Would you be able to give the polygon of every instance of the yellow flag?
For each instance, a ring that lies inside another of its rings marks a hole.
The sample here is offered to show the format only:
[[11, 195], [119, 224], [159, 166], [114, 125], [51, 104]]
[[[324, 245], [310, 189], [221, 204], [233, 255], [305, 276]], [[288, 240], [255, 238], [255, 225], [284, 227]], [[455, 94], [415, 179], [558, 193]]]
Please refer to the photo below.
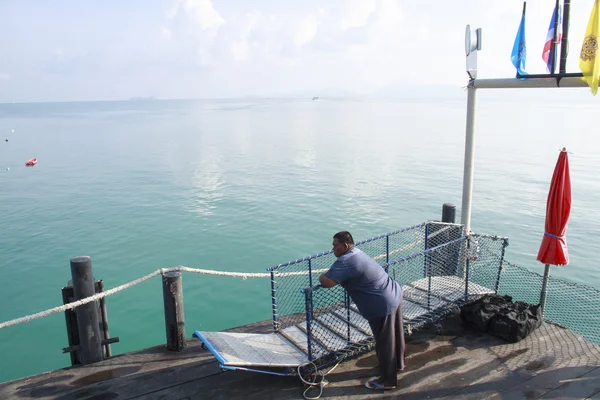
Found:
[[593, 95], [597, 95], [600, 73], [600, 56], [598, 53], [598, 36], [600, 33], [600, 0], [595, 0], [587, 27], [580, 55], [579, 66], [583, 74], [583, 79], [590, 87]]

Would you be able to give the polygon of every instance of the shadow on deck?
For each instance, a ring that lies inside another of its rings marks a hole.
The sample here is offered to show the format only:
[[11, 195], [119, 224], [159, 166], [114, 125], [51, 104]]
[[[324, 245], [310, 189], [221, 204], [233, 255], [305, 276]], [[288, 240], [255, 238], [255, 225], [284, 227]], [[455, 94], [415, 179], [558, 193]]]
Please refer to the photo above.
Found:
[[[440, 335], [432, 326], [407, 337], [407, 368], [400, 376], [400, 387], [394, 391], [375, 393], [363, 387], [364, 382], [377, 374], [375, 353], [341, 363], [327, 378], [328, 382], [321, 398], [336, 399], [380, 398], [425, 399], [541, 399], [545, 398], [600, 399], [600, 347], [590, 343], [569, 330], [550, 323], [545, 323], [529, 337], [516, 344], [508, 344], [494, 337], [465, 329], [456, 315], [442, 321], [443, 331]], [[283, 377], [239, 371], [222, 372], [212, 354], [200, 347], [200, 340], [188, 341], [189, 347], [180, 353], [169, 352], [163, 345], [117, 356], [92, 365], [68, 368], [0, 384], [0, 399], [110, 400], [115, 399], [301, 399], [304, 388], [298, 377]], [[271, 320], [230, 330], [241, 332], [270, 332]], [[319, 389], [312, 389], [307, 396], [315, 396]]]

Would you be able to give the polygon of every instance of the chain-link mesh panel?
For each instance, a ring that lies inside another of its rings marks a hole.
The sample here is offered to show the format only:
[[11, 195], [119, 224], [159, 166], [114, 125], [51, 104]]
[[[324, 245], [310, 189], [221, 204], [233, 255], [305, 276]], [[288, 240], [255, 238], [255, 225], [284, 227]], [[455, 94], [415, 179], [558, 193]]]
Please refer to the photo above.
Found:
[[[407, 329], [414, 329], [437, 320], [471, 298], [496, 291], [506, 241], [501, 238], [485, 236], [462, 237], [463, 229], [461, 225], [435, 222], [429, 222], [358, 242], [357, 246], [381, 264], [392, 277], [403, 285], [405, 300], [403, 308]], [[276, 329], [302, 348], [314, 360], [331, 360], [359, 353], [373, 345], [370, 328], [342, 287], [317, 290], [319, 276], [333, 264], [335, 257], [331, 250], [271, 268], [272, 274], [273, 313]]]
[[308, 312], [305, 326], [308, 339], [308, 345], [310, 349], [309, 358], [319, 365], [325, 363], [329, 360], [338, 360], [361, 353], [370, 348], [374, 341], [369, 324], [360, 314], [345, 290], [338, 286], [330, 289], [324, 289], [320, 287], [305, 289], [305, 302]]
[[272, 286], [275, 330], [279, 330], [287, 327], [296, 325], [306, 320], [304, 298], [304, 296], [301, 291], [305, 288], [317, 285], [319, 275], [327, 270], [330, 265], [335, 261], [335, 256], [329, 252], [316, 254], [303, 260], [298, 260], [287, 265], [278, 268], [272, 271]]
[[[549, 277], [547, 288], [547, 294], [544, 312], [544, 318], [565, 326], [574, 332], [578, 333], [591, 342], [600, 345], [600, 290], [589, 286], [576, 284], [561, 279]], [[504, 260], [498, 294], [508, 294], [516, 301], [522, 301], [532, 304], [539, 304], [542, 285], [544, 276]]]
[[[434, 276], [443, 276], [451, 274], [454, 275], [458, 274], [461, 266], [460, 261], [460, 243], [456, 243], [451, 246], [445, 246], [432, 253], [427, 257], [426, 262], [433, 267], [430, 273]], [[463, 236], [463, 226], [459, 225], [436, 222], [428, 222], [425, 234], [426, 238], [425, 249], [431, 249], [456, 240]]]
[[388, 263], [390, 259], [396, 259], [422, 250], [425, 242], [426, 223], [422, 224], [398, 231], [392, 232], [356, 243], [358, 247], [377, 261], [380, 265], [384, 266]]
[[[468, 278], [469, 285], [479, 285], [491, 289], [497, 293], [501, 279], [502, 271], [502, 265], [506, 246], [508, 246], [508, 238], [489, 235], [474, 234], [469, 237], [465, 250], [464, 256], [466, 271]], [[469, 294], [476, 294], [471, 291], [469, 286]]]
[[[428, 227], [427, 232], [429, 248], [419, 253], [415, 253], [401, 259], [390, 262], [389, 273], [403, 285], [405, 303], [404, 310], [406, 325], [409, 329], [418, 328], [428, 323], [436, 321], [456, 308], [485, 294], [494, 293], [497, 289], [504, 251], [508, 241], [504, 238], [482, 235], [473, 235], [469, 237], [461, 237], [462, 230], [460, 226], [447, 225], [444, 231], [444, 226]], [[481, 251], [482, 245], [486, 251]], [[438, 231], [443, 233], [435, 235]]]
[[[449, 241], [391, 262], [387, 264], [390, 274], [394, 274], [404, 282], [403, 287], [404, 292], [403, 311], [406, 329], [412, 330], [439, 319], [466, 302], [495, 291], [506, 240], [494, 237], [481, 237], [491, 256], [481, 257], [481, 251], [469, 251], [470, 245], [477, 249], [475, 241], [465, 237], [454, 238], [447, 236]], [[373, 347], [373, 340], [369, 324], [361, 315], [345, 291], [339, 286], [332, 289], [310, 288], [305, 289], [306, 319], [301, 328], [306, 333], [311, 359], [319, 366], [326, 362], [358, 354]], [[469, 264], [475, 260], [479, 262], [472, 275], [478, 278], [481, 283], [467, 281], [464, 274], [470, 270]], [[419, 276], [417, 280], [410, 280], [406, 277]], [[470, 256], [474, 260], [466, 260]], [[490, 272], [483, 271], [490, 268]]]
[[403, 309], [406, 329], [411, 330], [437, 320], [442, 316], [451, 311], [454, 303], [463, 299], [465, 291], [465, 280], [456, 274], [457, 266], [461, 261], [462, 247], [466, 246], [466, 238], [459, 238], [451, 241], [408, 256], [401, 259], [390, 262], [389, 267], [389, 272], [403, 287], [404, 298]]
[[[436, 247], [461, 237], [463, 229], [462, 225], [437, 222], [428, 222], [413, 232], [412, 236], [404, 235], [403, 237], [389, 236], [390, 250], [388, 261], [399, 260], [420, 252], [424, 250]], [[426, 277], [427, 266], [424, 263], [421, 268], [416, 267], [414, 264], [412, 268], [406, 268], [401, 275], [397, 275], [397, 270], [388, 271], [393, 278], [401, 283], [414, 281]], [[434, 270], [433, 274], [439, 274], [440, 272]], [[446, 248], [444, 251], [453, 251]], [[458, 263], [458, 258], [455, 258]]]
[[[318, 285], [318, 277], [332, 265], [336, 258], [330, 250], [318, 254], [293, 261], [270, 268], [272, 275], [272, 296], [274, 329], [279, 330], [302, 323], [306, 318], [304, 306], [304, 296], [301, 292], [302, 289]], [[375, 259], [384, 267], [389, 258], [411, 253], [423, 250], [425, 239], [424, 235], [427, 223], [423, 223], [414, 226], [357, 242], [356, 246]]]
[[[462, 242], [456, 240], [462, 237], [462, 225], [440, 223], [436, 222], [429, 222], [424, 227], [422, 239], [418, 242], [419, 246], [410, 246], [410, 249], [394, 252], [393, 256], [390, 256], [390, 264], [397, 264], [401, 262], [402, 266], [397, 266], [388, 271], [393, 278], [402, 284], [419, 280], [428, 276], [428, 272], [432, 276], [457, 275], [463, 268], [460, 249]], [[418, 261], [411, 259], [419, 255], [423, 257]], [[427, 250], [432, 250], [434, 251], [423, 252]], [[409, 246], [403, 246], [404, 249]]]
[[[387, 270], [388, 266], [384, 263], [389, 263], [390, 261], [400, 259], [421, 251], [425, 248], [427, 224], [424, 224], [409, 232], [404, 232], [401, 234], [389, 235], [388, 239], [389, 245], [389, 255], [383, 264]], [[422, 270], [420, 275], [414, 279], [422, 278], [424, 276]], [[393, 279], [398, 280], [392, 273], [390, 273]]]

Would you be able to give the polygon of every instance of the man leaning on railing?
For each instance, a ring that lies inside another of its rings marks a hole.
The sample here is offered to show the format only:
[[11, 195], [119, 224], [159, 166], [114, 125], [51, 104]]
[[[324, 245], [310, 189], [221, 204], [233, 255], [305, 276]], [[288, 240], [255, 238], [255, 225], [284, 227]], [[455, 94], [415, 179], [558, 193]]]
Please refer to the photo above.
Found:
[[364, 318], [368, 321], [375, 339], [375, 347], [380, 370], [380, 376], [368, 380], [365, 386], [373, 390], [390, 390], [396, 388], [398, 382], [397, 373], [404, 368], [404, 354], [405, 348], [402, 307], [402, 289], [400, 284], [393, 280], [379, 264], [364, 252], [355, 247], [352, 235], [346, 231], [336, 233], [333, 237], [333, 251], [337, 259], [332, 265], [329, 270], [320, 276], [319, 281], [323, 287], [328, 288], [341, 284], [345, 288]]

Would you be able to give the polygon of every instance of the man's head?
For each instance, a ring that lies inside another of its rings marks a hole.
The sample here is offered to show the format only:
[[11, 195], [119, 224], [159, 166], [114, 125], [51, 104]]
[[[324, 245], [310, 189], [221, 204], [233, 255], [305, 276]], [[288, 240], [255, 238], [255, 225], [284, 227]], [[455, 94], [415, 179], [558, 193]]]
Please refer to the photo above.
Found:
[[333, 237], [333, 243], [332, 243], [334, 255], [338, 258], [351, 248], [354, 247], [354, 241], [352, 235], [347, 231], [343, 231], [336, 233]]

